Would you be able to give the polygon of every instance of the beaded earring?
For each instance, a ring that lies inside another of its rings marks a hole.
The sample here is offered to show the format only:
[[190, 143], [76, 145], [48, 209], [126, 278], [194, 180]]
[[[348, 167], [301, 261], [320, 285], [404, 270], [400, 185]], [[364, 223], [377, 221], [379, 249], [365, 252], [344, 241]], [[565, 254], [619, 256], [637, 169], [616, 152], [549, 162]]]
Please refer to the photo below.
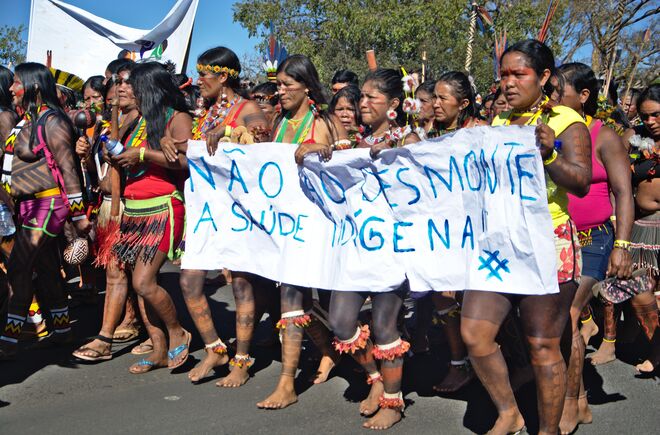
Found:
[[386, 112], [386, 115], [389, 121], [393, 121], [396, 120], [397, 116], [396, 110], [390, 109]]
[[308, 97], [308, 103], [312, 112], [314, 117], [318, 117], [319, 115], [318, 109], [316, 105], [314, 100]]

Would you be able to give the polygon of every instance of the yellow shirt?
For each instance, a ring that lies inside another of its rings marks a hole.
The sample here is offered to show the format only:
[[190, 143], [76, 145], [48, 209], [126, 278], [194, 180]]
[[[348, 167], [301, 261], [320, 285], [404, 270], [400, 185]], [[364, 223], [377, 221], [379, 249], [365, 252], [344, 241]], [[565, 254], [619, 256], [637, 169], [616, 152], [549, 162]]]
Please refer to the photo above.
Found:
[[[547, 199], [552, 220], [555, 228], [563, 224], [569, 219], [568, 208], [568, 198], [565, 189], [556, 185], [546, 171], [545, 175], [547, 194]], [[575, 123], [581, 123], [586, 125], [583, 118], [574, 110], [565, 106], [556, 106], [551, 109], [547, 122], [548, 126], [553, 129], [556, 138], [571, 125]], [[511, 116], [512, 111], [508, 111], [502, 113], [492, 120], [492, 126], [510, 125], [509, 117]], [[540, 110], [530, 118], [525, 125], [536, 125], [537, 120], [541, 115]]]

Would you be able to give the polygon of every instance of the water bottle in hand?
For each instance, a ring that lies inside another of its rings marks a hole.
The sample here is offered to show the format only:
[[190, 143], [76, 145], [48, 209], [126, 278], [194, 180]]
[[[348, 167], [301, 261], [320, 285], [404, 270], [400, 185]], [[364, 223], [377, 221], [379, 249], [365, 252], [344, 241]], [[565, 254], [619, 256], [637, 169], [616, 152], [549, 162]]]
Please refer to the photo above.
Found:
[[0, 236], [5, 237], [12, 235], [16, 232], [15, 224], [14, 223], [12, 214], [8, 206], [4, 203], [0, 202]]
[[106, 135], [102, 135], [100, 139], [105, 143], [105, 146], [109, 154], [113, 156], [116, 156], [120, 154], [125, 150], [124, 145], [120, 141], [108, 138]]

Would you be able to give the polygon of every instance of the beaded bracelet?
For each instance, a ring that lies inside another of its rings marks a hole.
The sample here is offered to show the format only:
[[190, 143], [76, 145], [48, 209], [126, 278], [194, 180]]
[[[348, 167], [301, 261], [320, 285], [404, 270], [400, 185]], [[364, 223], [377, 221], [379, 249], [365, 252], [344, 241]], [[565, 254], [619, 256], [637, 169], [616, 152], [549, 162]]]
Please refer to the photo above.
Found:
[[630, 250], [631, 241], [621, 240], [615, 240], [613, 246], [615, 248], [619, 248], [625, 250]]
[[343, 140], [339, 140], [335, 141], [331, 148], [334, 150], [341, 150], [350, 149], [352, 144], [350, 140], [346, 139], [341, 139]]
[[139, 162], [142, 163], [144, 162], [145, 155], [146, 149], [147, 148], [141, 147], [139, 153]]

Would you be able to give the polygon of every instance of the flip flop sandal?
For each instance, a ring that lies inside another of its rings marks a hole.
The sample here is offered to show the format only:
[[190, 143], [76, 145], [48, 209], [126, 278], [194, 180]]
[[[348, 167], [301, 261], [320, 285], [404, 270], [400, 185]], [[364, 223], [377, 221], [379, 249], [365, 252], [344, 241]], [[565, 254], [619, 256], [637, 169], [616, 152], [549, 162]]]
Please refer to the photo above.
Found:
[[170, 362], [177, 358], [185, 352], [185, 356], [174, 366], [168, 366], [169, 369], [172, 370], [177, 368], [184, 364], [187, 360], [189, 356], [189, 347], [191, 342], [192, 336], [188, 331], [184, 330], [187, 335], [186, 344], [183, 344], [168, 352], [168, 358]]
[[140, 332], [139, 329], [130, 327], [126, 328], [116, 329], [113, 335], [113, 340], [117, 343], [125, 343], [134, 340], [138, 337]]
[[136, 355], [141, 355], [148, 354], [152, 352], [153, 352], [153, 345], [151, 344], [147, 344], [148, 339], [136, 346], [131, 350], [131, 354]]
[[[71, 354], [76, 358], [85, 361], [91, 362], [95, 362], [106, 361], [112, 359], [112, 353], [106, 355], [95, 349], [88, 347], [91, 342], [81, 347]], [[98, 335], [90, 338], [92, 341], [97, 340], [104, 342], [111, 345], [112, 347], [113, 339], [104, 336]], [[96, 354], [92, 356], [88, 355], [84, 355], [83, 352], [93, 352]]]
[[[148, 372], [156, 368], [157, 368], [155, 363], [151, 361], [144, 359], [142, 359], [130, 367], [129, 368], [129, 372], [133, 374], [143, 374]], [[148, 367], [146, 370], [142, 371], [135, 371], [131, 369], [134, 367], [138, 368], [141, 367]]]

